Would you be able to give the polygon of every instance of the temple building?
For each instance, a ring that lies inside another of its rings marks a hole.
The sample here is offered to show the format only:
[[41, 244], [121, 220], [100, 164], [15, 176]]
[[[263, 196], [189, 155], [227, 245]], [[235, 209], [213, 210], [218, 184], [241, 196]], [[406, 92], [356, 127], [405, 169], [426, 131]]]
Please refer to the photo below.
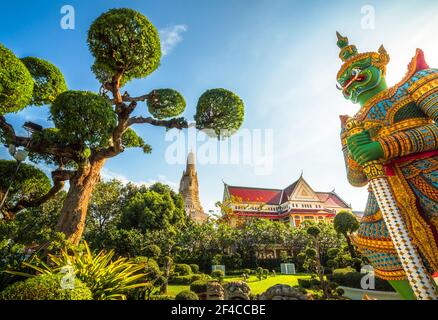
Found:
[[284, 189], [274, 189], [234, 186], [224, 183], [224, 187], [223, 204], [229, 208], [229, 213], [230, 223], [234, 226], [245, 219], [258, 218], [263, 218], [287, 223], [294, 227], [298, 227], [305, 220], [332, 222], [337, 213], [341, 211], [353, 212], [351, 206], [344, 201], [334, 190], [330, 192], [318, 192], [313, 190], [301, 175], [299, 179]]
[[180, 185], [179, 192], [182, 196], [184, 200], [185, 204], [185, 210], [188, 216], [193, 220], [197, 222], [202, 223], [208, 219], [208, 215], [204, 211], [200, 202], [199, 195], [199, 188], [197, 174], [195, 166], [196, 159], [194, 153], [191, 151], [189, 154], [187, 159], [186, 170], [184, 171], [180, 181]]

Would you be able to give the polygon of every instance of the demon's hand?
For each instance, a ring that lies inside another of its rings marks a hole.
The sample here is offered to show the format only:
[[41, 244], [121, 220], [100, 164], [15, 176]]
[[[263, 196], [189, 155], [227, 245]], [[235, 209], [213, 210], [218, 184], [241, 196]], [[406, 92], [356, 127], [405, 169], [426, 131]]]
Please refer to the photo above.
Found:
[[367, 162], [374, 160], [377, 160], [384, 157], [384, 152], [382, 147], [379, 142], [372, 140], [368, 131], [365, 131], [347, 138], [347, 146], [350, 153], [355, 161], [361, 165], [363, 165]]

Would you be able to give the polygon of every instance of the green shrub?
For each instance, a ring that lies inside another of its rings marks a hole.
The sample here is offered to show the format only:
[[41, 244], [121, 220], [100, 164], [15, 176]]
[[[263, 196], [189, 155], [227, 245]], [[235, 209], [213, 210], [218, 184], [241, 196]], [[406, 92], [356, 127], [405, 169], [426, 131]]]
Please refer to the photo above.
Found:
[[209, 280], [212, 278], [208, 275], [204, 274], [193, 274], [195, 275], [177, 276], [173, 276], [169, 281], [170, 284], [179, 285], [190, 285], [192, 282], [202, 280], [207, 281], [205, 280]]
[[185, 290], [180, 292], [179, 292], [175, 298], [175, 300], [199, 300], [199, 298], [197, 294], [195, 292], [187, 290]]
[[205, 274], [194, 274], [196, 275], [192, 275], [191, 282], [202, 280], [204, 281], [211, 280], [211, 277], [209, 275]]
[[312, 279], [314, 278], [308, 279], [300, 279], [299, 277], [298, 281], [299, 287], [306, 289], [311, 289], [320, 286], [320, 281], [317, 279]]
[[224, 272], [221, 270], [214, 270], [211, 274], [211, 276], [221, 282], [225, 276]]
[[190, 269], [191, 267], [192, 273], [193, 273], [197, 274], [199, 271], [199, 266], [196, 264], [190, 264]]
[[249, 276], [251, 274], [252, 270], [247, 268], [248, 269], [244, 269], [243, 272], [245, 274]]
[[341, 251], [337, 248], [331, 248], [327, 250], [327, 254], [329, 258], [333, 259], [337, 257], [340, 252]]
[[332, 259], [331, 259], [329, 260], [328, 260], [326, 264], [327, 264], [327, 267], [332, 268], [337, 268], [338, 266], [338, 262], [336, 260]]
[[12, 51], [0, 44], [0, 115], [3, 115], [7, 113], [18, 112], [30, 103], [32, 98], [34, 83], [32, 76], [24, 64], [16, 57]]
[[298, 281], [299, 287], [306, 289], [310, 289], [311, 287], [311, 279], [304, 279], [298, 278]]
[[174, 272], [177, 273], [182, 276], [189, 275], [193, 272], [192, 271], [191, 267], [187, 264], [176, 264], [174, 268]]
[[[361, 279], [366, 275], [356, 271], [352, 268], [344, 268], [342, 269], [337, 269], [333, 271], [333, 274], [329, 276], [330, 281], [335, 282], [341, 286], [349, 287], [352, 288], [361, 289]], [[375, 280], [375, 290], [382, 291], [395, 292], [391, 285], [387, 281], [380, 279], [376, 277]]]
[[185, 276], [174, 276], [169, 279], [169, 283], [171, 284], [178, 285], [189, 285], [192, 281], [192, 275], [187, 275]]
[[198, 280], [191, 283], [190, 288], [191, 291], [196, 293], [198, 294], [205, 293], [207, 290], [207, 282], [202, 280]]
[[47, 274], [45, 275], [36, 276], [23, 281], [17, 282], [8, 287], [0, 293], [0, 299], [3, 300], [92, 300], [92, 294], [89, 288], [77, 278], [74, 279], [74, 289], [64, 289], [61, 287], [61, 283], [63, 276], [62, 274]]

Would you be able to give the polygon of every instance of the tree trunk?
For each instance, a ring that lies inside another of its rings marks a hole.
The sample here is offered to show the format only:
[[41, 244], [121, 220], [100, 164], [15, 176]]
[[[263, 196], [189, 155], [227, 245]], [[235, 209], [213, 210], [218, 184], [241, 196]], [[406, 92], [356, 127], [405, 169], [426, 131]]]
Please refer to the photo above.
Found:
[[321, 262], [320, 249], [319, 240], [316, 240], [316, 252], [317, 254], [316, 259], [317, 267], [317, 271], [321, 285], [322, 290], [325, 297], [328, 298], [328, 296], [327, 287], [324, 278], [324, 269]]
[[161, 286], [160, 289], [160, 294], [165, 295], [167, 294], [169, 278], [170, 277], [170, 273], [172, 262], [171, 258], [166, 258], [165, 265], [165, 274], [164, 276], [165, 280]]
[[347, 242], [348, 249], [352, 258], [356, 258], [357, 256], [354, 248], [351, 242], [351, 240], [348, 234], [344, 234], [345, 237]]
[[100, 178], [100, 172], [105, 162], [105, 159], [92, 162], [88, 166], [79, 169], [77, 173], [70, 181], [70, 185], [56, 228], [57, 232], [63, 232], [72, 244], [77, 245], [81, 238], [85, 227], [85, 223], [90, 197], [94, 187]]

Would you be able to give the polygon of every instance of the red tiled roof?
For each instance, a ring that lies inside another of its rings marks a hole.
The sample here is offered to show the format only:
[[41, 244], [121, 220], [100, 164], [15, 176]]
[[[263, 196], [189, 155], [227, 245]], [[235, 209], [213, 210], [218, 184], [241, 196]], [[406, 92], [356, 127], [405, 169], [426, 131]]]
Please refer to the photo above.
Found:
[[[288, 201], [288, 198], [294, 191], [301, 179], [304, 180], [301, 176], [299, 179], [284, 189], [279, 189], [257, 188], [252, 187], [230, 186], [225, 184], [230, 196], [236, 198], [244, 203], [264, 203], [272, 205], [277, 205], [282, 204]], [[350, 207], [342, 198], [333, 191], [331, 192], [315, 192], [315, 193], [321, 202], [330, 207]]]
[[339, 196], [334, 192], [316, 192], [317, 195], [320, 200], [321, 201], [325, 204], [332, 207], [336, 206], [341, 207], [349, 207], [349, 205]]
[[243, 202], [258, 203], [275, 204], [279, 204], [280, 199], [282, 190], [276, 189], [268, 189], [258, 188], [242, 187], [228, 186], [228, 190], [230, 194], [230, 196], [235, 197], [239, 199]]
[[268, 213], [264, 212], [248, 211], [244, 212], [240, 211], [234, 212], [235, 215], [243, 217], [249, 217], [272, 218], [282, 218], [287, 216], [292, 215], [292, 216], [296, 214], [304, 215], [308, 214], [309, 215], [315, 215], [328, 217], [332, 217], [336, 216], [336, 214], [327, 210], [322, 210], [302, 209], [295, 209], [290, 211], [276, 214]]

